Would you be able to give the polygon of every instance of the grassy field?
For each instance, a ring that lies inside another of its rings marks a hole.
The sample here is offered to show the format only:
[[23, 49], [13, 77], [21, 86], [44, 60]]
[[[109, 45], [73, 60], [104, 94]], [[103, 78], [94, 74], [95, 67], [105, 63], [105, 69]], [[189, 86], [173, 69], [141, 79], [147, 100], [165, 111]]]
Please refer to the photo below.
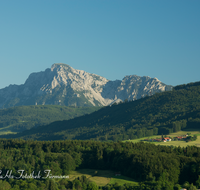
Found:
[[115, 176], [115, 172], [113, 171], [107, 170], [103, 170], [85, 169], [79, 169], [81, 170], [73, 171], [69, 174], [69, 180], [71, 181], [78, 177], [81, 177], [83, 175], [87, 177], [90, 181], [94, 182], [99, 186], [104, 186], [108, 184], [113, 184], [118, 183], [120, 185], [126, 184], [124, 183], [131, 184], [137, 186], [138, 184], [138, 182], [137, 182], [132, 179], [128, 177], [122, 176]]
[[[188, 133], [192, 133], [190, 134], [192, 135], [196, 134], [197, 136], [197, 140], [195, 141], [185, 142], [187, 141], [178, 141], [162, 142], [149, 142], [157, 145], [161, 145], [172, 146], [170, 145], [183, 147], [190, 146], [196, 146], [200, 147], [200, 131], [197, 131], [196, 129], [192, 129], [188, 130], [184, 130], [173, 133], [169, 133], [171, 134], [167, 135], [167, 137], [173, 137], [185, 135]], [[132, 142], [136, 143], [137, 142], [141, 142], [141, 141], [149, 143], [148, 141], [144, 141], [144, 139], [159, 138], [161, 138], [161, 135], [154, 135], [154, 136], [139, 138], [141, 139], [127, 140], [128, 142]], [[126, 142], [125, 140], [124, 142]]]
[[0, 135], [4, 135], [13, 134], [17, 134], [17, 132], [7, 131], [0, 131]]
[[14, 134], [17, 134], [17, 132], [13, 132], [13, 126], [15, 125], [9, 125], [5, 127], [1, 127], [0, 130], [0, 135]]

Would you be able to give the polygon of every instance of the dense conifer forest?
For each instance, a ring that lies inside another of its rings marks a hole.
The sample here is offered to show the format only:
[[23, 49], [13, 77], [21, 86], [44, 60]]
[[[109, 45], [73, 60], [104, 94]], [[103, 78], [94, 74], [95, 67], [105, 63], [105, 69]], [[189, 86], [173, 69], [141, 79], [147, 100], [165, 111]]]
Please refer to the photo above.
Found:
[[[175, 87], [172, 91], [155, 94], [149, 97], [145, 97], [134, 101], [125, 101], [118, 104], [97, 109], [93, 113], [87, 114], [71, 119], [69, 114], [67, 120], [61, 121], [56, 121], [50, 124], [36, 127], [34, 122], [35, 127], [16, 135], [7, 135], [1, 136], [0, 143], [0, 189], [9, 189], [13, 190], [20, 189], [39, 189], [58, 190], [62, 189], [97, 190], [95, 189], [110, 190], [178, 190], [182, 187], [192, 190], [200, 187], [200, 148], [193, 146], [188, 146], [184, 148], [169, 146], [159, 146], [149, 143], [143, 143], [121, 142], [121, 140], [138, 138], [158, 134], [163, 135], [183, 129], [195, 129], [199, 130], [200, 118], [200, 83], [192, 83], [187, 85], [182, 85]], [[71, 181], [67, 178], [71, 171], [78, 169], [112, 170], [137, 181], [139, 185], [135, 186], [128, 184], [121, 185], [117, 184], [109, 184], [99, 187], [84, 176], [75, 179]], [[28, 118], [28, 111], [27, 107], [16, 107], [14, 113], [10, 110], [6, 115], [5, 110], [0, 110], [3, 114], [1, 118], [1, 125], [4, 125], [6, 119], [20, 117], [16, 122], [21, 122]], [[34, 121], [43, 116], [48, 120], [48, 117], [59, 114], [54, 109], [55, 107], [47, 107], [53, 109], [46, 115], [41, 113], [45, 106], [36, 106], [33, 110], [41, 110], [29, 122]], [[78, 111], [73, 108], [66, 108], [69, 113]], [[14, 114], [18, 108], [18, 115]], [[56, 106], [61, 110], [65, 108]]]
[[[186, 187], [195, 186], [200, 189], [200, 148], [193, 146], [184, 148], [176, 147], [158, 146], [148, 143], [134, 143], [85, 141], [77, 140], [53, 141], [36, 141], [12, 140], [0, 139], [0, 166], [1, 170], [0, 179], [0, 189], [66, 189], [97, 189], [99, 188], [104, 190], [117, 189], [131, 189], [135, 190], [144, 189], [159, 189], [166, 190], [180, 189], [180, 185]], [[70, 181], [67, 178], [63, 179], [59, 179], [49, 178], [45, 170], [50, 170], [52, 176], [65, 176], [70, 175], [70, 171], [80, 168], [103, 169], [108, 169], [119, 172], [124, 175], [133, 178], [139, 182], [139, 186], [131, 186], [127, 184], [123, 185], [108, 185], [100, 187], [83, 177]], [[34, 171], [34, 176], [38, 176], [38, 172], [40, 172], [39, 177], [32, 178], [28, 179], [24, 177], [26, 173], [28, 177]], [[24, 170], [23, 176], [19, 171]], [[12, 169], [12, 174], [9, 173]]]
[[185, 128], [199, 128], [200, 124], [200, 82], [195, 83], [191, 83], [187, 85], [181, 85], [176, 87], [171, 91], [162, 92], [133, 101], [129, 101], [127, 100], [118, 104], [101, 108], [101, 109], [90, 114], [63, 121], [57, 121], [45, 126], [30, 129], [30, 130], [14, 135], [0, 136], [4, 138], [17, 138], [41, 140], [51, 140], [72, 139], [89, 140], [87, 139], [105, 141], [110, 140], [114, 141], [140, 138], [153, 135], [165, 135], [170, 133], [179, 131]]

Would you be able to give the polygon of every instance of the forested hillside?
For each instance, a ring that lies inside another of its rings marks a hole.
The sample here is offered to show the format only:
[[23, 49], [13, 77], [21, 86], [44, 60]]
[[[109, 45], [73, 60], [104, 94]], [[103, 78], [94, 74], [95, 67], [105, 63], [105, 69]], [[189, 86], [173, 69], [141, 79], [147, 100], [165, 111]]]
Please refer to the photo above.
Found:
[[[147, 143], [139, 143], [105, 142], [69, 140], [61, 141], [38, 141], [10, 140], [6, 140], [0, 139], [0, 167], [2, 171], [1, 176], [5, 180], [0, 180], [0, 188], [9, 189], [50, 189], [56, 190], [59, 189], [69, 189], [98, 190], [97, 186], [84, 178], [79, 178], [69, 182], [67, 179], [51, 179], [45, 171], [46, 170], [50, 170], [52, 176], [63, 176], [70, 175], [70, 171], [80, 168], [102, 169], [109, 169], [118, 172], [139, 182], [140, 186], [136, 187], [132, 187], [128, 184], [122, 185], [117, 184], [113, 185], [107, 185], [100, 188], [104, 190], [115, 189], [139, 190], [144, 189], [152, 190], [155, 189], [169, 190], [180, 189], [180, 185], [187, 187], [195, 185], [200, 189], [200, 173], [199, 169], [200, 165], [200, 148], [192, 146], [184, 148], [176, 147], [158, 146]], [[13, 178], [9, 177], [6, 173], [12, 171]], [[30, 176], [30, 179], [26, 178], [25, 175]], [[34, 175], [31, 174], [34, 170]], [[22, 170], [24, 171], [22, 176]]]
[[30, 128], [45, 125], [55, 121], [66, 120], [70, 119], [86, 114], [88, 114], [101, 108], [99, 107], [87, 107], [79, 108], [63, 106], [51, 105], [38, 105], [36, 106], [22, 106], [5, 109], [0, 109], [0, 134], [5, 133], [21, 132]]
[[54, 122], [48, 125], [39, 127], [35, 129], [28, 130], [14, 136], [3, 136], [7, 138], [22, 138], [27, 139], [48, 140], [71, 139], [91, 139], [104, 141], [111, 140], [115, 141], [120, 140], [132, 139], [159, 134], [167, 134], [178, 131], [184, 128], [199, 128], [200, 124], [200, 87], [199, 83], [192, 83], [179, 88], [177, 87], [170, 91], [154, 94], [156, 95], [148, 96], [138, 100], [130, 102], [126, 101], [118, 105], [108, 106], [101, 109], [88, 115], [83, 116], [65, 121], [60, 121]]

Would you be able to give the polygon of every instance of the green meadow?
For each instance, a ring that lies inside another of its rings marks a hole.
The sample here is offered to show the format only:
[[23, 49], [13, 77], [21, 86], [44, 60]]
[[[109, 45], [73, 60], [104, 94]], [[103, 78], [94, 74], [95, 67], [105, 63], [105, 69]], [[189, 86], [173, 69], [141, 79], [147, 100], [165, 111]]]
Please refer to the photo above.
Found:
[[99, 186], [104, 186], [108, 184], [113, 184], [117, 183], [120, 185], [126, 184], [130, 184], [136, 186], [138, 186], [138, 182], [137, 182], [130, 178], [122, 175], [120, 176], [115, 176], [115, 172], [110, 170], [103, 170], [85, 169], [81, 169], [76, 171], [71, 171], [69, 175], [69, 180], [72, 181], [73, 181], [75, 178], [80, 177], [83, 175], [87, 177], [90, 181], [94, 182]]
[[200, 147], [200, 131], [198, 131], [195, 129], [190, 129], [186, 130], [188, 129], [180, 131], [174, 133], [170, 133], [170, 134], [166, 136], [169, 137], [173, 137], [186, 135], [188, 133], [193, 136], [193, 135], [197, 135], [197, 140], [195, 141], [185, 142], [187, 141], [177, 141], [161, 142], [153, 142], [143, 141], [146, 139], [154, 139], [161, 138], [161, 135], [157, 135], [146, 137], [141, 138], [137, 139], [124, 141], [125, 142], [132, 142], [136, 143], [137, 142], [141, 142], [141, 141], [143, 142], [152, 143], [156, 145], [160, 145], [173, 146], [188, 147], [186, 146], [195, 146]]

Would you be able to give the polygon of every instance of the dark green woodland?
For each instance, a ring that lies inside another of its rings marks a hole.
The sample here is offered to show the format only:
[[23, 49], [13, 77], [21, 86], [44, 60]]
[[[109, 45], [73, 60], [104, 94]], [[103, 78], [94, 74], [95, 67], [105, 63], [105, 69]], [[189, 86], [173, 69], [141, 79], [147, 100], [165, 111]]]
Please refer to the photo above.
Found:
[[[15, 135], [2, 135], [0, 141], [0, 189], [10, 189], [14, 190], [19, 189], [39, 189], [56, 190], [65, 189], [94, 190], [98, 189], [107, 190], [178, 190], [182, 187], [186, 188], [190, 190], [200, 188], [200, 148], [193, 146], [188, 146], [184, 148], [169, 146], [161, 146], [142, 142], [138, 143], [124, 142], [120, 140], [133, 139], [154, 135], [164, 135], [184, 129], [194, 129], [199, 130], [200, 126], [200, 82], [177, 86], [171, 91], [159, 93], [133, 101], [126, 101], [110, 106], [89, 110], [88, 114], [81, 108], [70, 108], [58, 106], [45, 106], [19, 107], [1, 110], [1, 128], [11, 125], [20, 125], [19, 131], [23, 129], [20, 123], [27, 123], [24, 128], [29, 129], [21, 132]], [[63, 176], [70, 175], [70, 172], [78, 169], [111, 170], [138, 181], [139, 186], [133, 186], [129, 184], [120, 185], [118, 184], [109, 184], [99, 187], [84, 176], [77, 178], [71, 181], [64, 179], [41, 178], [47, 175], [45, 171], [49, 170], [53, 176]], [[33, 174], [29, 179], [20, 175], [20, 171], [24, 171], [24, 176]], [[59, 119], [52, 122], [50, 118]], [[57, 113], [63, 113], [61, 118]], [[46, 109], [49, 112], [42, 112]], [[62, 117], [67, 117], [63, 121]]]
[[[40, 175], [46, 177], [45, 170], [51, 170], [51, 174], [54, 176], [58, 175], [67, 176], [73, 170], [82, 168], [101, 169], [108, 169], [119, 172], [138, 181], [140, 185], [136, 186], [125, 185], [113, 187], [112, 188], [117, 189], [166, 189], [170, 190], [177, 189], [180, 185], [185, 186], [189, 186], [193, 185], [200, 188], [200, 148], [193, 146], [184, 148], [176, 147], [158, 146], [148, 143], [135, 143], [86, 141], [76, 140], [54, 141], [38, 141], [10, 140], [2, 139], [0, 142], [0, 166], [2, 173], [0, 174], [0, 178], [6, 178], [0, 180], [1, 185], [0, 188], [7, 187], [7, 189], [58, 189], [92, 189], [89, 184], [92, 183], [85, 179], [85, 185], [83, 185], [84, 179], [80, 178], [74, 181], [69, 181], [65, 179], [56, 180], [48, 178], [24, 179], [20, 176], [19, 170], [24, 170], [24, 174], [30, 175], [34, 171], [36, 176], [40, 170]], [[12, 170], [13, 179], [5, 176], [8, 170]], [[98, 188], [107, 190], [111, 189], [112, 184]], [[75, 188], [75, 182], [80, 184], [80, 188]]]
[[63, 121], [56, 121], [47, 125], [34, 128], [15, 135], [0, 136], [4, 138], [18, 138], [40, 140], [59, 140], [72, 139], [105, 141], [110, 140], [114, 141], [140, 138], [153, 135], [165, 135], [170, 133], [179, 131], [186, 128], [199, 128], [200, 124], [200, 82], [195, 83], [191, 83], [187, 85], [181, 85], [174, 88], [173, 90], [155, 94], [151, 96], [147, 96], [135, 101], [127, 101], [117, 104], [119, 105], [106, 106], [90, 114]]

